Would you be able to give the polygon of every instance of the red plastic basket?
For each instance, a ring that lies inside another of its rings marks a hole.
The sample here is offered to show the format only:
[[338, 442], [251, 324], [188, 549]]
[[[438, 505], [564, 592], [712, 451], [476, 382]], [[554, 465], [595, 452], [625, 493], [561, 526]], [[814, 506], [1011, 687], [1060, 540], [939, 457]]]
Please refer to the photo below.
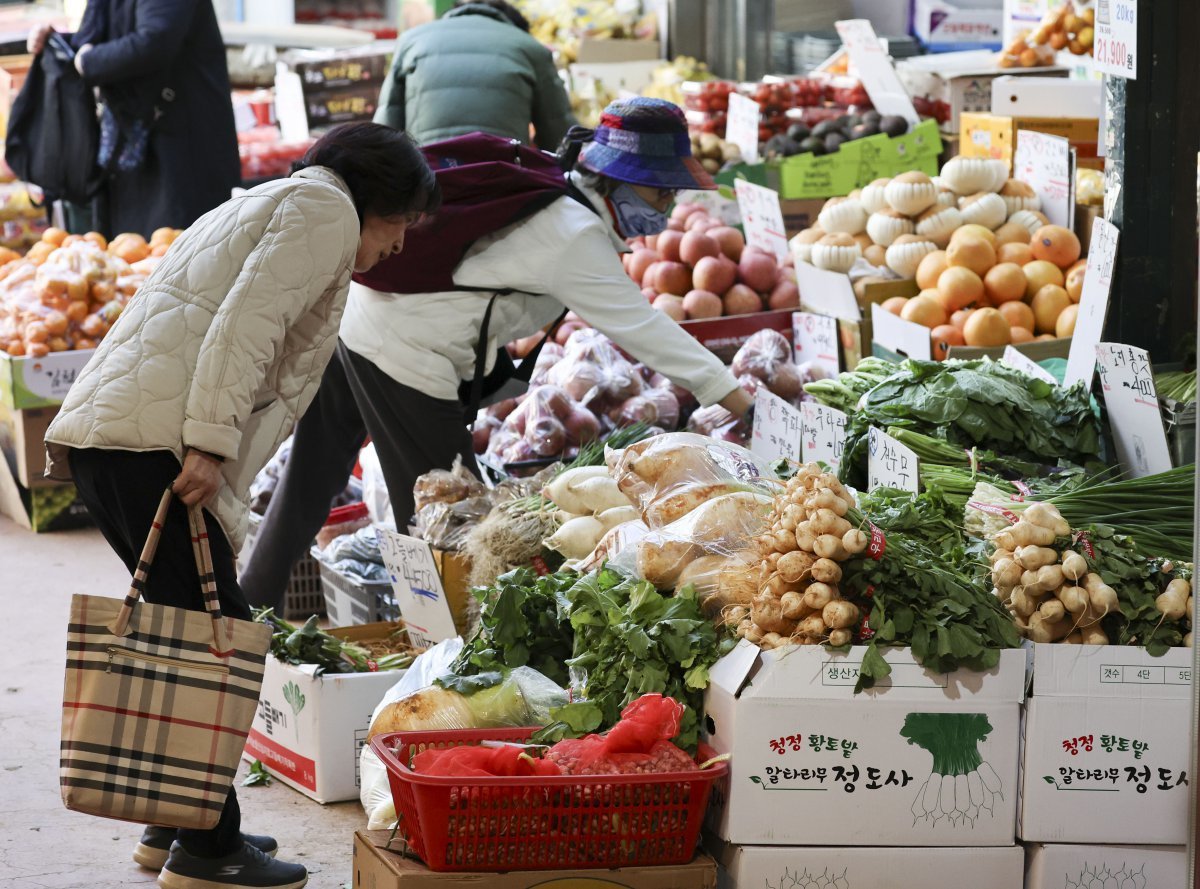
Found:
[[[527, 741], [537, 728], [384, 733], [371, 739], [371, 747], [387, 770], [402, 835], [429, 868], [435, 871], [498, 871], [684, 864], [693, 859], [711, 788], [728, 770], [724, 762], [699, 772], [588, 776], [460, 778], [424, 775], [411, 771], [412, 758], [423, 750], [492, 741]], [[710, 758], [713, 751], [701, 746], [701, 757]]]

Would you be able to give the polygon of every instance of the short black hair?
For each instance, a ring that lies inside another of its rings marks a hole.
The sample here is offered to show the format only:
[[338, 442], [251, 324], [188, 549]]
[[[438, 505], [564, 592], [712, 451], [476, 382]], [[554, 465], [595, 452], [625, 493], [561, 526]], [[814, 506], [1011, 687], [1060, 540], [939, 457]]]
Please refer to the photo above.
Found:
[[457, 0], [454, 8], [461, 8], [469, 6], [485, 6], [501, 12], [509, 22], [526, 33], [530, 31], [530, 22], [517, 8], [505, 0]]
[[416, 142], [405, 132], [370, 122], [341, 124], [329, 130], [309, 149], [294, 170], [315, 166], [327, 167], [339, 175], [349, 188], [361, 223], [367, 213], [387, 217], [414, 213], [433, 214], [441, 205], [441, 193], [435, 177]]

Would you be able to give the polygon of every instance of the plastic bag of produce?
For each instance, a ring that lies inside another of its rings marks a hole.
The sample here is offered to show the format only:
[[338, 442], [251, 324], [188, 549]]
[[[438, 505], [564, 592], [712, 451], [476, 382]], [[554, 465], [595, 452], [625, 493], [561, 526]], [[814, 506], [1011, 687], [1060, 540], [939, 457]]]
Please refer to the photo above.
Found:
[[605, 533], [592, 552], [574, 567], [581, 573], [588, 573], [598, 570], [611, 561], [616, 561], [622, 553], [633, 548], [650, 533], [650, 529], [640, 519], [619, 524]]
[[547, 371], [547, 382], [561, 387], [574, 399], [599, 415], [608, 415], [630, 399], [640, 394], [644, 387], [643, 379], [634, 364], [623, 357], [611, 340], [594, 329], [584, 329], [573, 332], [564, 346], [564, 356]]
[[737, 352], [731, 365], [731, 372], [740, 379], [747, 376], [756, 379], [771, 392], [786, 401], [798, 404], [803, 394], [801, 373], [793, 360], [792, 345], [783, 334], [774, 330], [761, 330], [750, 337]]
[[678, 520], [702, 504], [723, 494], [745, 492], [772, 495], [781, 487], [768, 465], [745, 448], [690, 433], [672, 433], [654, 437], [630, 446], [621, 451], [608, 451], [606, 455], [610, 470], [621, 491], [640, 508], [644, 522], [652, 529], [660, 529]]
[[[752, 431], [749, 425], [718, 404], [694, 411], [687, 424], [687, 431], [695, 434], [740, 446], [748, 446]], [[749, 378], [753, 383], [743, 385], [752, 395], [760, 384], [756, 378]]]
[[586, 409], [561, 388], [549, 384], [532, 389], [516, 408], [506, 417], [501, 428], [492, 432], [487, 453], [504, 463], [516, 463], [562, 456], [570, 460], [577, 453], [580, 445], [599, 438], [600, 427], [596, 416]]
[[350, 559], [383, 565], [383, 560], [378, 541], [378, 536], [373, 527], [368, 526], [334, 539], [320, 554], [321, 560], [331, 564]]
[[414, 500], [417, 511], [430, 504], [452, 504], [486, 493], [486, 488], [480, 480], [463, 466], [461, 457], [456, 457], [451, 470], [435, 469], [419, 477], [414, 485]]
[[[634, 547], [625, 549], [611, 560], [612, 567], [624, 573], [634, 575], [653, 583], [658, 589], [669, 590], [700, 579], [707, 580], [721, 571], [715, 559], [737, 558], [747, 563], [753, 559], [754, 540], [766, 531], [770, 523], [773, 498], [765, 493], [741, 491], [716, 496], [664, 528], [649, 531]], [[697, 569], [691, 566], [705, 558]]]
[[545, 760], [557, 766], [563, 774], [581, 775], [665, 773], [696, 770], [697, 766], [690, 756], [669, 740], [679, 734], [684, 710], [683, 705], [671, 698], [658, 694], [646, 694], [628, 704], [622, 711], [620, 720], [604, 735], [588, 735], [578, 739], [565, 739], [555, 744], [545, 756]]
[[485, 494], [453, 503], [431, 503], [417, 511], [414, 523], [416, 534], [438, 549], [449, 551], [457, 551], [461, 549], [472, 529], [485, 519], [492, 509], [493, 501], [489, 495]]

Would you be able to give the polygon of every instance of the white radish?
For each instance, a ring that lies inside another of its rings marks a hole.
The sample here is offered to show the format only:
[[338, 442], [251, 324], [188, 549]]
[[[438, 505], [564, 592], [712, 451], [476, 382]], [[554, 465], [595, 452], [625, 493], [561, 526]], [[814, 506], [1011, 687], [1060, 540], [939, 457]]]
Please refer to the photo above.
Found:
[[1087, 575], [1088, 571], [1086, 560], [1078, 553], [1072, 551], [1064, 554], [1062, 561], [1063, 574], [1070, 580], [1077, 582]]
[[862, 531], [858, 529], [851, 529], [844, 534], [842, 538], [842, 544], [846, 552], [851, 555], [856, 555], [862, 553], [866, 548], [868, 544], [868, 539], [866, 534]]
[[1056, 551], [1047, 547], [1035, 545], [1020, 546], [1016, 551], [1016, 561], [1024, 568], [1028, 570], [1036, 570], [1044, 566], [1051, 565], [1057, 562], [1059, 557]]
[[1035, 502], [1026, 508], [1022, 517], [1029, 522], [1052, 531], [1056, 537], [1064, 537], [1070, 534], [1070, 527], [1056, 507], [1051, 504], [1043, 502]]

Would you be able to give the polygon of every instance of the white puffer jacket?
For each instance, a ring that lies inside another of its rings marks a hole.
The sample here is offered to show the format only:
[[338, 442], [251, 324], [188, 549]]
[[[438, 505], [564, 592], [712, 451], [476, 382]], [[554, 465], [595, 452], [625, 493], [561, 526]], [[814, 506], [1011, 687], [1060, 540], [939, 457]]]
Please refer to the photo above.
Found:
[[259, 186], [206, 214], [181, 236], [108, 333], [72, 387], [47, 433], [48, 477], [68, 480], [67, 448], [103, 448], [136, 451], [171, 450], [180, 460], [188, 447], [224, 457], [224, 484], [211, 508], [237, 552], [244, 538], [247, 520], [246, 496], [250, 484], [312, 400], [336, 343], [359, 239], [358, 216], [345, 183], [328, 168], [312, 167], [285, 179]]
[[489, 356], [506, 343], [539, 331], [568, 307], [640, 361], [692, 392], [704, 406], [719, 401], [737, 388], [737, 382], [723, 363], [666, 315], [651, 308], [645, 296], [623, 270], [620, 254], [628, 249], [617, 234], [605, 200], [576, 178], [576, 183], [599, 212], [593, 212], [571, 197], [563, 197], [526, 219], [475, 242], [453, 274], [456, 284], [485, 290], [427, 294], [384, 294], [356, 283], [352, 286], [340, 338], [349, 349], [363, 356], [396, 381], [438, 399], [456, 400], [460, 382], [473, 378], [476, 346], [492, 288], [517, 290], [496, 300], [489, 326]]

